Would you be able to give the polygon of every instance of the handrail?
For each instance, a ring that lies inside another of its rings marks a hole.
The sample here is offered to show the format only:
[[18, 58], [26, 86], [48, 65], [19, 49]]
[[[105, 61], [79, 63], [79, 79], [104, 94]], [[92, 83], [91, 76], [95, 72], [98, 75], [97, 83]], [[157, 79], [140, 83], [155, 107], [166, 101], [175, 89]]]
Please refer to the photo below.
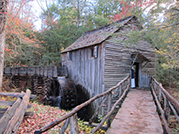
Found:
[[[114, 93], [112, 91], [116, 89], [119, 90], [120, 94], [119, 99], [114, 105], [112, 108], [112, 110], [110, 110], [111, 108], [112, 107], [108, 105], [109, 108], [108, 109], [109, 111], [107, 112], [111, 114], [110, 115], [108, 114], [103, 118], [105, 118], [109, 120], [111, 118], [109, 118], [113, 111], [115, 106], [120, 102], [127, 92], [130, 86], [129, 87], [130, 83], [130, 76], [128, 76], [121, 81], [115, 86], [112, 87], [106, 91], [102, 93], [97, 95], [83, 103], [77, 106], [70, 112], [63, 116], [52, 122], [48, 125], [40, 129], [35, 131], [35, 134], [39, 134], [44, 132], [57, 125], [67, 119], [71, 117], [77, 113], [80, 109], [86, 106], [99, 98], [100, 98], [109, 94], [113, 95], [112, 94]], [[99, 129], [100, 127], [99, 127], [96, 129], [91, 131], [90, 133], [93, 133]], [[99, 124], [101, 127], [101, 124], [103, 125], [104, 121], [103, 119], [102, 121], [103, 123]], [[108, 128], [110, 125], [109, 123]], [[120, 88], [120, 89], [117, 88], [121, 87]], [[122, 89], [125, 88], [125, 90]], [[121, 93], [122, 91], [123, 93], [123, 94]], [[109, 97], [111, 95], [107, 96]], [[104, 101], [101, 102], [104, 103]], [[112, 102], [108, 102], [111, 103], [112, 103]], [[127, 80], [127, 84], [126, 82]], [[107, 99], [109, 100], [111, 99]], [[111, 100], [112, 101], [112, 98]]]
[[172, 133], [168, 125], [170, 121], [169, 122], [169, 118], [171, 111], [173, 112], [179, 123], [179, 102], [172, 97], [163, 87], [162, 84], [158, 83], [156, 79], [153, 77], [152, 76], [151, 83], [151, 90], [157, 105], [158, 109], [160, 110], [161, 116], [162, 121], [166, 130], [168, 134], [172, 134]]
[[177, 108], [178, 110], [179, 108], [179, 102], [172, 97], [163, 87], [162, 84], [158, 83], [156, 79], [154, 77], [153, 79], [158, 86], [159, 86], [166, 96]]

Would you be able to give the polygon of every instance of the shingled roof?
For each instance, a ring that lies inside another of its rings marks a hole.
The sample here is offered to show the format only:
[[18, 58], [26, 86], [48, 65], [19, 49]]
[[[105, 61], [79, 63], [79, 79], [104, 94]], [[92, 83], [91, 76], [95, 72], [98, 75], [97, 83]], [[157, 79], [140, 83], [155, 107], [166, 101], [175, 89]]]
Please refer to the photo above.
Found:
[[136, 16], [131, 16], [126, 18], [125, 18], [110, 24], [97, 29], [92, 30], [87, 32], [79, 38], [71, 45], [65, 49], [62, 53], [75, 50], [86, 47], [101, 43], [102, 42], [105, 40], [115, 32], [122, 26], [128, 22], [130, 20]]

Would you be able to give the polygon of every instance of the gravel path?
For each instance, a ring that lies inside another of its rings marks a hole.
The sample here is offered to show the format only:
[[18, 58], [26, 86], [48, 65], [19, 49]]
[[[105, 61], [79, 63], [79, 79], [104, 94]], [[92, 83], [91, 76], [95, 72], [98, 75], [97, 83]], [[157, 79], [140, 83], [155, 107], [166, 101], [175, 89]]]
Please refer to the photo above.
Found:
[[154, 102], [150, 91], [139, 90], [135, 89], [131, 89], [127, 96], [127, 97], [123, 103], [121, 108], [118, 112], [116, 116], [106, 134], [163, 134], [163, 130], [161, 124], [158, 114], [156, 111], [156, 107]]

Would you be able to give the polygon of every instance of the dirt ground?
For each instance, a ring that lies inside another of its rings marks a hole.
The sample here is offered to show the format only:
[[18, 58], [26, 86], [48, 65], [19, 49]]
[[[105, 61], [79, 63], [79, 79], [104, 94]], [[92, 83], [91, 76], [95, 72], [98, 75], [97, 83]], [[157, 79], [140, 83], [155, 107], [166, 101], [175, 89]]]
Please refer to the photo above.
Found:
[[163, 131], [161, 123], [157, 112], [156, 111], [156, 107], [155, 105], [150, 91], [139, 90], [135, 89], [130, 89], [132, 90], [128, 93], [127, 97], [122, 105], [121, 109], [119, 111], [113, 121], [110, 128], [108, 130], [106, 134], [163, 134]]

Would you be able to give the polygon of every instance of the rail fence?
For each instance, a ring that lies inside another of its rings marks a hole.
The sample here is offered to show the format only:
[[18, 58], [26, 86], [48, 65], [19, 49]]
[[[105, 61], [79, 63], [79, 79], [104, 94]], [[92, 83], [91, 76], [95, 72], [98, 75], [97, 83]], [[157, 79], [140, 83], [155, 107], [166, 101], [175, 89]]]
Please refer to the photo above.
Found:
[[7, 105], [12, 106], [7, 109], [6, 111], [6, 108], [1, 118], [0, 119], [0, 134], [8, 134], [15, 133], [17, 132], [20, 125], [26, 112], [26, 109], [31, 106], [29, 104], [29, 100], [30, 98], [34, 98], [36, 97], [35, 95], [31, 95], [31, 91], [28, 89], [27, 88], [26, 93], [22, 92], [23, 93], [8, 93], [0, 92], [0, 96], [8, 96], [17, 97], [16, 101], [0, 101], [0, 105]]
[[[120, 101], [121, 103], [126, 96], [130, 86], [130, 76], [128, 76], [117, 84], [117, 85], [112, 87], [106, 91], [102, 93], [97, 95], [85, 102], [75, 107], [72, 111], [65, 115], [52, 122], [48, 125], [35, 131], [35, 134], [39, 134], [47, 131], [53, 127], [64, 121], [66, 122], [63, 125], [62, 129], [61, 129], [59, 134], [63, 134], [67, 128], [70, 123], [70, 129], [71, 133], [76, 134], [78, 134], [79, 133], [77, 120], [77, 115], [76, 113], [82, 108], [86, 106], [91, 103], [100, 98], [102, 98], [101, 102], [95, 112], [91, 119], [89, 120], [89, 124], [90, 126], [99, 113], [100, 109], [102, 108], [106, 101], [108, 101], [107, 113], [103, 118], [101, 121], [90, 133], [91, 134], [95, 133], [96, 131], [102, 127], [106, 120], [107, 120], [107, 124], [106, 128], [109, 128], [111, 123], [111, 115]], [[113, 105], [112, 101], [114, 97], [115, 98], [118, 97], [118, 99]]]
[[164, 126], [165, 130], [168, 134], [172, 134], [172, 133], [169, 127], [170, 120], [169, 119], [171, 114], [174, 114], [179, 124], [179, 102], [172, 97], [163, 87], [162, 84], [158, 83], [156, 79], [153, 77], [152, 76], [151, 83], [151, 90], [155, 101], [159, 112], [160, 114], [161, 119]]

